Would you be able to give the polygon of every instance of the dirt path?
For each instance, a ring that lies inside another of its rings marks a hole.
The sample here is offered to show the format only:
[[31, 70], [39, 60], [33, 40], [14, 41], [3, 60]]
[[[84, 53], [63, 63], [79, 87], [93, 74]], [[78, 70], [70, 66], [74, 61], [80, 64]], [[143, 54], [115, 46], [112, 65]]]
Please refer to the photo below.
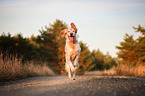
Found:
[[76, 80], [67, 80], [67, 76], [57, 76], [55, 77], [35, 77], [21, 80], [4, 83], [1, 82], [0, 85], [0, 96], [145, 96], [145, 78], [139, 78], [121, 77], [116, 77], [92, 76], [77, 76]]

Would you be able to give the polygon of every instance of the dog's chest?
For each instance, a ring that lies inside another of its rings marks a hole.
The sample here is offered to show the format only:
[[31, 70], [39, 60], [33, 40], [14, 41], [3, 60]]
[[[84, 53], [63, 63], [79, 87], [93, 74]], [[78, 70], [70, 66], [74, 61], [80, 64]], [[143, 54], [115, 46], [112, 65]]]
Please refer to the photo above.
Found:
[[77, 49], [73, 48], [72, 49], [70, 53], [70, 56], [71, 60], [74, 60], [75, 58], [78, 54], [78, 47]]
[[68, 55], [72, 61], [73, 60], [74, 60], [77, 55], [78, 55], [79, 51], [79, 45], [78, 44], [74, 44], [70, 46], [65, 47], [67, 48], [66, 52], [67, 50]]

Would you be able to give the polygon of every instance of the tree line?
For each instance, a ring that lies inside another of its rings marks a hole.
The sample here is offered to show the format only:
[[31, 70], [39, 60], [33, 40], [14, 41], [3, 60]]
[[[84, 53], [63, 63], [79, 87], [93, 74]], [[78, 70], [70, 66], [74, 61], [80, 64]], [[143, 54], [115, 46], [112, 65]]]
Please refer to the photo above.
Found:
[[145, 28], [140, 25], [138, 25], [137, 29], [136, 27], [132, 27], [137, 31], [134, 32], [139, 32], [140, 34], [138, 38], [134, 39], [133, 36], [134, 35], [131, 35], [125, 34], [124, 39], [124, 41], [120, 42], [120, 46], [116, 46], [117, 49], [119, 49], [119, 52], [117, 54], [120, 59], [118, 63], [119, 64], [120, 64], [119, 62], [123, 63], [121, 64], [134, 65], [145, 64]]
[[[35, 36], [33, 35], [29, 38], [24, 38], [21, 33], [14, 36], [13, 37], [10, 33], [6, 34], [5, 33], [1, 34], [0, 39], [0, 51], [2, 55], [3, 53], [3, 59], [8, 58], [6, 57], [11, 57], [11, 55], [18, 58], [22, 58], [22, 63], [27, 62], [34, 61], [40, 64], [43, 62], [45, 62], [52, 70], [58, 74], [62, 74], [65, 73], [65, 67], [64, 69], [65, 61], [65, 38], [62, 38], [60, 34], [60, 31], [66, 28], [68, 28], [68, 25], [64, 22], [60, 20], [56, 20], [53, 24], [49, 24], [49, 26], [45, 26], [45, 28], [41, 28], [41, 30], [39, 30], [40, 34], [41, 35]], [[105, 54], [105, 55], [98, 49], [99, 50], [94, 50], [91, 52], [88, 47], [87, 44], [80, 41], [79, 44], [80, 42], [81, 51], [79, 61], [80, 67], [78, 71], [79, 73], [83, 73], [86, 71], [95, 70], [99, 70], [108, 69], [115, 65], [116, 65], [115, 59], [110, 56], [109, 53]]]

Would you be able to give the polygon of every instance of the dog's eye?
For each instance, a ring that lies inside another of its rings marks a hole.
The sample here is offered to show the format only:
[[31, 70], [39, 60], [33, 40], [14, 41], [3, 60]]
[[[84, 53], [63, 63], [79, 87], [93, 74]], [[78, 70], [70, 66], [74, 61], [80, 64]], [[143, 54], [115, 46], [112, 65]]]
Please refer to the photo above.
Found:
[[74, 31], [73, 30], [73, 32], [74, 32]]
[[70, 32], [69, 30], [68, 32]]

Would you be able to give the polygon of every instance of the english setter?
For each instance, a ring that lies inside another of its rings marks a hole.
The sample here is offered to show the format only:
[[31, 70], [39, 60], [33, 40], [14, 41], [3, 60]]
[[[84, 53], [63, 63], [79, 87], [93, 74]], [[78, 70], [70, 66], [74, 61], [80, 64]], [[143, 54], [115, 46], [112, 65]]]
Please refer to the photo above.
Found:
[[71, 80], [71, 71], [73, 74], [73, 80], [75, 80], [76, 70], [77, 68], [78, 70], [79, 66], [78, 62], [81, 49], [77, 38], [77, 31], [78, 31], [75, 25], [73, 24], [75, 23], [71, 23], [71, 28], [65, 29], [61, 31], [62, 38], [63, 37], [65, 36], [66, 40], [65, 49], [65, 55], [66, 61], [65, 68], [68, 73], [68, 79]]

